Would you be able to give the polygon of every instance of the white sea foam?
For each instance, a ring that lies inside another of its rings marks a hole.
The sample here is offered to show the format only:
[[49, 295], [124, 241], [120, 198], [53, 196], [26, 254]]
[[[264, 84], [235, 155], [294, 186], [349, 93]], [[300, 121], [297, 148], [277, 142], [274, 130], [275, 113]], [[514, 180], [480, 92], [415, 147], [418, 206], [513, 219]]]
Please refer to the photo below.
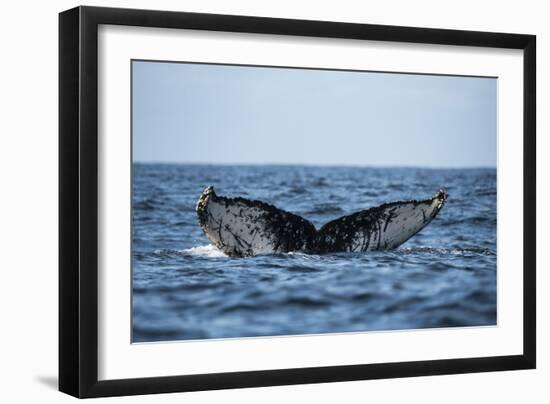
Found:
[[226, 255], [213, 245], [210, 244], [208, 245], [199, 246], [181, 250], [180, 252], [185, 254], [189, 254], [194, 256], [209, 257], [225, 257]]

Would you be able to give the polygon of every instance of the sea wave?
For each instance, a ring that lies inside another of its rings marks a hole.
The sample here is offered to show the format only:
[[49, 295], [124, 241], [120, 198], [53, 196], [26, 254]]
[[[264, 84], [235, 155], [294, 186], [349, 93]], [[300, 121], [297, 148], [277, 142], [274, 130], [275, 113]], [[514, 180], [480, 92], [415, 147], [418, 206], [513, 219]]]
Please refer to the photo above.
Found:
[[[354, 167], [210, 166], [140, 164], [134, 166], [132, 232], [133, 342], [246, 337], [461, 326], [496, 325], [497, 284], [496, 279], [496, 170], [430, 170], [403, 168], [366, 169]], [[195, 208], [198, 196], [207, 185], [214, 185], [221, 195], [245, 197], [269, 202], [287, 211], [302, 215], [318, 226], [343, 215], [390, 201], [428, 198], [441, 186], [445, 186], [451, 195], [442, 211], [432, 223], [397, 250], [360, 253], [308, 254], [299, 252], [242, 258], [227, 257], [207, 239], [198, 223]]]
[[[452, 248], [447, 248], [423, 246], [424, 247], [418, 247], [400, 248], [392, 251], [389, 253], [406, 254], [423, 254], [460, 255], [469, 254], [492, 255], [496, 255], [495, 251], [488, 248], [474, 247]], [[211, 243], [207, 245], [202, 245], [184, 249], [170, 249], [166, 248], [154, 250], [154, 254], [161, 256], [170, 256], [179, 255], [212, 258], [229, 257]], [[330, 259], [332, 257], [348, 257], [365, 254], [371, 254], [374, 252], [359, 253], [345, 253], [325, 254], [321, 255], [315, 254], [310, 254], [303, 252], [289, 252], [287, 253], [270, 254], [274, 257], [280, 257], [297, 258], [305, 260], [313, 260], [313, 261]], [[375, 253], [380, 254], [384, 252], [376, 252]], [[262, 257], [266, 255], [260, 255], [257, 257]]]
[[487, 255], [496, 255], [496, 253], [489, 248], [475, 247], [451, 248], [445, 248], [437, 247], [439, 248], [429, 247], [413, 247], [411, 248], [404, 248], [396, 250], [397, 251], [404, 254], [420, 254], [424, 253], [429, 254], [440, 254], [444, 255], [448, 254], [455, 255], [474, 254]]
[[207, 245], [203, 245], [189, 248], [181, 250], [179, 250], [180, 253], [194, 256], [215, 258], [221, 257], [225, 257], [227, 256], [211, 243]]
[[212, 244], [208, 244], [184, 249], [180, 249], [164, 248], [157, 249], [153, 252], [156, 256], [163, 257], [185, 256], [200, 257], [216, 258], [221, 257], [225, 257], [227, 256]]

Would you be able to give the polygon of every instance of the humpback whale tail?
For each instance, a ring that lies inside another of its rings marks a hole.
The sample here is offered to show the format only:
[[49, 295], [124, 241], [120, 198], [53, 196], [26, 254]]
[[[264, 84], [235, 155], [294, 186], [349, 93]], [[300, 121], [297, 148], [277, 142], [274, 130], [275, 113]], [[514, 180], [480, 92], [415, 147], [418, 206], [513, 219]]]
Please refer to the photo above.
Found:
[[442, 208], [447, 198], [447, 192], [441, 188], [432, 199], [395, 202], [385, 204], [338, 218], [326, 224], [317, 230], [311, 222], [297, 215], [284, 211], [264, 202], [242, 198], [229, 198], [217, 195], [212, 186], [208, 186], [199, 197], [196, 208], [200, 225], [210, 241], [228, 256], [249, 256], [264, 254], [298, 251], [309, 253], [358, 252], [396, 248], [413, 236], [433, 220]]

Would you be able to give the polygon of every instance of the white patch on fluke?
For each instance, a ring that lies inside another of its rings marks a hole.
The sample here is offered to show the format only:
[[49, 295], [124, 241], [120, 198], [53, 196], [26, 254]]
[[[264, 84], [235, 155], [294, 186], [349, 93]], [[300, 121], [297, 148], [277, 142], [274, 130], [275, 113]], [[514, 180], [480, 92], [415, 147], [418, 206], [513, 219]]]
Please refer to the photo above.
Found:
[[220, 203], [213, 198], [209, 198], [207, 210], [208, 214], [205, 226], [208, 230], [206, 234], [213, 243], [218, 246], [234, 246], [233, 250], [253, 251], [254, 255], [265, 254], [269, 254], [275, 252], [274, 243], [274, 235], [270, 232], [266, 231], [267, 224], [262, 218], [264, 211], [258, 208], [247, 206], [242, 203], [238, 202], [231, 204]]

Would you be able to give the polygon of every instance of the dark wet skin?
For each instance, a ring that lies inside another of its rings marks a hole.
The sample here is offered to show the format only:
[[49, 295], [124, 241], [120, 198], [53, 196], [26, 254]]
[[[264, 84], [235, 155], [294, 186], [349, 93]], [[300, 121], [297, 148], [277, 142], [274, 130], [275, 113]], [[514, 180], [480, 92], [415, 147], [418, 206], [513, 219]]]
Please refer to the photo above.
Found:
[[[207, 203], [212, 202], [223, 205], [228, 209], [232, 206], [238, 205], [245, 207], [239, 210], [238, 217], [244, 221], [248, 212], [246, 208], [254, 208], [263, 212], [255, 219], [258, 225], [250, 230], [250, 234], [257, 232], [269, 235], [272, 240], [273, 253], [302, 252], [317, 254], [351, 251], [383, 250], [398, 247], [394, 243], [383, 239], [383, 233], [395, 217], [400, 206], [407, 205], [413, 210], [419, 207], [429, 207], [435, 201], [439, 201], [439, 205], [427, 216], [423, 213], [422, 223], [418, 224], [418, 230], [412, 233], [399, 244], [410, 238], [430, 222], [442, 208], [448, 194], [442, 189], [432, 199], [393, 202], [338, 218], [326, 224], [319, 230], [308, 220], [264, 202], [242, 198], [229, 198], [216, 195], [213, 187], [209, 186], [203, 192], [199, 198], [196, 209], [200, 226], [215, 245], [226, 254], [232, 256], [249, 256], [256, 255], [255, 248], [240, 235], [228, 228], [223, 228], [233, 236], [223, 239], [220, 227], [214, 228], [209, 223], [218, 223], [210, 214]], [[358, 248], [355, 241], [360, 231], [363, 243]]]

